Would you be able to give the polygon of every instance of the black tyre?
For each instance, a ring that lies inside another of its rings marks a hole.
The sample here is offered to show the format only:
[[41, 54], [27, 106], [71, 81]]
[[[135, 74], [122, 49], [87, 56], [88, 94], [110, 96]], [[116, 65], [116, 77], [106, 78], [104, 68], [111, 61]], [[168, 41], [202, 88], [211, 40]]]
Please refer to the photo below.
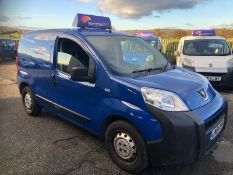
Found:
[[130, 173], [138, 173], [140, 172], [148, 166], [148, 157], [147, 152], [146, 145], [143, 139], [136, 129], [130, 124], [128, 122], [122, 121], [117, 121], [112, 123], [108, 126], [108, 127], [105, 133], [105, 141], [106, 147], [110, 155], [110, 156], [114, 162], [116, 164], [122, 169]]
[[35, 97], [29, 87], [25, 87], [22, 91], [22, 98], [24, 107], [27, 113], [32, 116], [36, 116], [40, 115], [41, 111], [41, 109], [37, 104], [35, 100]]

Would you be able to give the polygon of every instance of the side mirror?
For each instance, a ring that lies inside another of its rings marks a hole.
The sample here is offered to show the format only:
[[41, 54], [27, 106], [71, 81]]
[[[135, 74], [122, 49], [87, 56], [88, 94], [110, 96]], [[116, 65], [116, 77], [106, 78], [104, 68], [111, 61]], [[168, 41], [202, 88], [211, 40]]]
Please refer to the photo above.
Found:
[[174, 54], [175, 57], [180, 56], [180, 55], [179, 51], [175, 51]]
[[71, 79], [74, 81], [87, 82], [94, 83], [95, 81], [95, 80], [94, 76], [88, 76], [88, 69], [84, 67], [73, 67], [71, 71]]

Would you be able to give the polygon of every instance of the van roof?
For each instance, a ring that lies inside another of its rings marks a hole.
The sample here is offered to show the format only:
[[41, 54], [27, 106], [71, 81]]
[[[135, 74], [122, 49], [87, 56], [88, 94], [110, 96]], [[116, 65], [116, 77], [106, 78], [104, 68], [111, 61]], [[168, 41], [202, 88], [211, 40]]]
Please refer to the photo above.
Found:
[[186, 36], [181, 39], [186, 40], [193, 40], [208, 39], [220, 39], [227, 40], [223, 37], [219, 36]]
[[64, 28], [62, 29], [52, 29], [40, 30], [27, 32], [26, 34], [35, 33], [33, 34], [39, 33], [37, 34], [42, 33], [48, 33], [46, 32], [51, 33], [60, 32], [76, 34], [83, 36], [104, 36], [102, 35], [111, 36], [128, 36], [128, 35], [123, 33], [117, 32], [112, 32], [111, 30], [107, 30], [91, 29], [87, 29], [71, 28]]
[[3, 40], [6, 41], [15, 41], [11, 39], [1, 38], [0, 39], [2, 42]]

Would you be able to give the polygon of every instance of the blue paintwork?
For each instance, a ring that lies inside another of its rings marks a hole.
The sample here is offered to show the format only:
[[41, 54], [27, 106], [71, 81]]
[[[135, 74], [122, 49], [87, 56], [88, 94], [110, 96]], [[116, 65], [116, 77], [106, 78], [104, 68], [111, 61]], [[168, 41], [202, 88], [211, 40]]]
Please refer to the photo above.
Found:
[[16, 50], [15, 41], [8, 39], [0, 39], [0, 46], [1, 44], [2, 42], [6, 42], [6, 48], [2, 48], [0, 47], [0, 58], [4, 59], [7, 58], [16, 58], [17, 51]]
[[[205, 78], [196, 73], [188, 71], [184, 69], [178, 68], [180, 69], [174, 69], [170, 71], [159, 74], [141, 77], [134, 79], [125, 77], [121, 77], [121, 79], [130, 83], [133, 84], [137, 85], [141, 87], [149, 87], [153, 88], [166, 90], [172, 92], [176, 94], [183, 99], [183, 100], [189, 108], [190, 110], [194, 110], [203, 106], [207, 104], [215, 98], [216, 94], [211, 86]], [[209, 99], [206, 101], [203, 100], [201, 96], [197, 93], [200, 89], [205, 89], [207, 90], [209, 95]]]
[[[24, 35], [19, 44], [19, 58], [18, 87], [23, 83], [28, 84], [34, 93], [43, 97], [53, 102], [91, 119], [90, 123], [84, 122], [44, 103], [38, 102], [42, 107], [75, 124], [82, 127], [99, 136], [103, 136], [102, 133], [105, 122], [109, 119], [119, 117], [128, 121], [136, 127], [146, 141], [155, 141], [163, 138], [162, 126], [155, 116], [149, 113], [143, 99], [140, 90], [143, 86], [167, 90], [175, 93], [181, 97], [190, 109], [194, 111], [202, 120], [207, 120], [213, 116], [220, 108], [224, 107], [225, 102], [219, 94], [215, 92], [207, 80], [198, 74], [189, 72], [181, 68], [177, 68], [160, 74], [141, 77], [139, 78], [130, 78], [115, 76], [109, 72], [102, 60], [86, 40], [84, 36], [93, 35], [124, 35], [117, 33], [112, 33], [105, 31], [98, 30], [86, 31], [75, 29], [58, 29], [56, 30], [48, 30], [36, 32], [31, 32]], [[96, 82], [94, 86], [88, 86], [82, 83], [72, 81], [69, 76], [59, 73], [56, 68], [56, 59], [54, 49], [55, 41], [57, 36], [64, 36], [73, 39], [83, 47], [83, 49], [91, 55], [96, 66]], [[205, 88], [209, 93], [210, 97], [208, 101], [204, 101], [196, 91]], [[57, 86], [53, 87], [51, 81], [51, 75], [56, 75]], [[212, 106], [202, 111], [205, 106], [210, 106]], [[110, 92], [105, 91], [105, 89], [110, 89]]]
[[226, 109], [227, 104], [223, 97], [217, 92], [216, 93], [216, 97], [207, 105], [194, 111], [195, 114], [200, 117], [203, 121], [207, 122], [211, 120], [215, 117], [219, 115], [223, 110], [225, 107]]

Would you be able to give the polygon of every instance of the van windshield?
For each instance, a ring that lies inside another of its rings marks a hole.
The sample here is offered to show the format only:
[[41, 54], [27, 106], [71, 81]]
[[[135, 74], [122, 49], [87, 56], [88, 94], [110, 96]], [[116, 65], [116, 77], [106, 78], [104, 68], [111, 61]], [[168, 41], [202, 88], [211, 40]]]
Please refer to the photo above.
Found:
[[184, 41], [184, 46], [183, 53], [184, 55], [193, 56], [224, 56], [229, 55], [231, 54], [230, 49], [226, 41], [222, 39], [203, 39], [201, 40], [188, 40]]
[[158, 48], [158, 40], [157, 39], [153, 39], [141, 38], [148, 43], [153, 47]]
[[16, 43], [14, 42], [16, 41], [10, 40], [7, 41], [9, 46], [13, 48], [15, 48]]
[[109, 69], [116, 75], [124, 76], [133, 77], [143, 76], [152, 74], [161, 73], [167, 65], [167, 59], [159, 52], [149, 44], [141, 39], [136, 37], [126, 36], [87, 36], [86, 38], [95, 49], [101, 57]]

